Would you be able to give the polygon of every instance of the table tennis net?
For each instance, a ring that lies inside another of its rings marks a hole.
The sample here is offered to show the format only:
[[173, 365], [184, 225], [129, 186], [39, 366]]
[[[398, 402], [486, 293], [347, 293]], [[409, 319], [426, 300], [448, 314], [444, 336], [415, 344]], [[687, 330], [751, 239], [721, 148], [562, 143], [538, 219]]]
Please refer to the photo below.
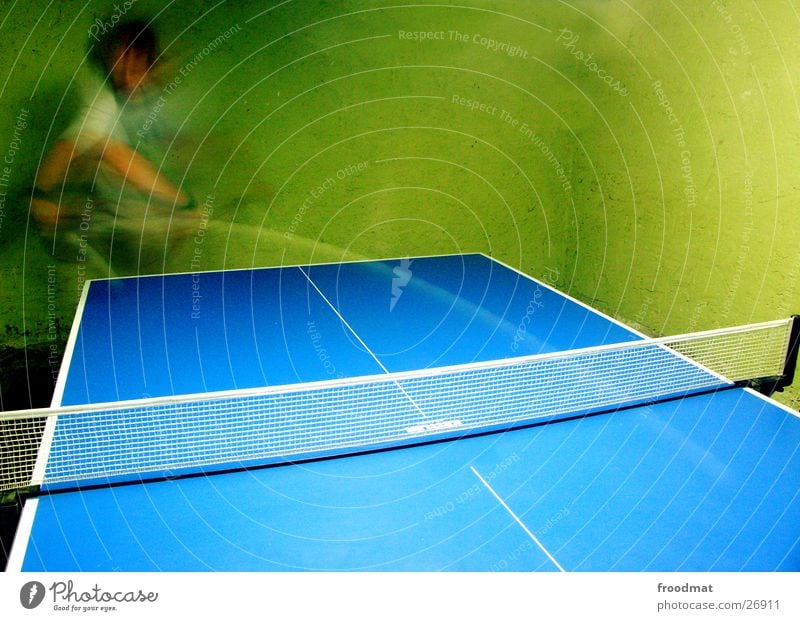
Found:
[[283, 462], [411, 444], [618, 409], [630, 405], [643, 405], [727, 386], [736, 381], [782, 375], [790, 343], [792, 319], [673, 337], [645, 340], [482, 363], [368, 377], [231, 392], [0, 414], [0, 489], [14, 489], [34, 485], [63, 486], [102, 483], [121, 479], [159, 478], [173, 474]]

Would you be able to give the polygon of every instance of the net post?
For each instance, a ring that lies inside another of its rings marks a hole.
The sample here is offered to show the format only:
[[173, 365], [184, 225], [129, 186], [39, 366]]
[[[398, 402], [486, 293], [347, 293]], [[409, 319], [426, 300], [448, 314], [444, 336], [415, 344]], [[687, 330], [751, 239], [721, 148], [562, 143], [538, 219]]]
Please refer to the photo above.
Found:
[[776, 390], [781, 391], [786, 387], [793, 383], [797, 365], [798, 353], [800, 349], [800, 315], [794, 314], [792, 317], [792, 325], [790, 330], [789, 345], [782, 375], [778, 381], [776, 386]]
[[767, 396], [771, 396], [774, 392], [781, 392], [793, 383], [797, 365], [798, 355], [800, 348], [800, 315], [795, 314], [790, 317], [791, 324], [789, 328], [789, 333], [788, 344], [781, 374], [770, 377], [753, 378], [739, 383], [742, 386], [749, 387]]

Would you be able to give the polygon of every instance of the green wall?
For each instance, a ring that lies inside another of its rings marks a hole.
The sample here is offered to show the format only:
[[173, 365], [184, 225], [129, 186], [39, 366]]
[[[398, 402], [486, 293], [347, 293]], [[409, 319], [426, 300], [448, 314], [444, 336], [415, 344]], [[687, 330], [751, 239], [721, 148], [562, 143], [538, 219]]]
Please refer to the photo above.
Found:
[[[141, 273], [474, 251], [488, 252], [655, 336], [782, 317], [800, 310], [800, 217], [794, 200], [799, 188], [797, 147], [800, 136], [798, 6], [779, 1], [644, 2], [425, 1], [272, 2], [150, 2], [134, 1], [127, 15], [153, 17], [166, 51], [160, 75], [165, 94], [143, 141], [167, 174], [186, 185], [210, 215], [183, 239], [150, 230], [143, 256], [115, 254], [109, 263], [116, 274]], [[13, 148], [0, 215], [0, 296], [4, 345], [29, 349], [37, 343], [54, 344], [60, 354], [83, 278], [108, 275], [104, 264], [80, 273], [74, 262], [56, 260], [28, 217], [21, 191], [29, 185], [40, 158], [70, 117], [76, 102], [70, 82], [83, 61], [89, 29], [124, 6], [124, 2], [0, 3], [0, 152]], [[778, 398], [798, 408], [800, 391], [790, 390]], [[429, 40], [413, 38], [418, 32], [437, 33]]]

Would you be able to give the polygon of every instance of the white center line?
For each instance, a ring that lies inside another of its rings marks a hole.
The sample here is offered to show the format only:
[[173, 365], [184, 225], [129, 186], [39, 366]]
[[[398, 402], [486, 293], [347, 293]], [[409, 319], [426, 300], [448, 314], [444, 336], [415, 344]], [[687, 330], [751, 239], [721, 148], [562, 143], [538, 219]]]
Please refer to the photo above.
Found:
[[324, 294], [305, 271], [298, 266], [299, 270], [304, 276], [325, 302], [333, 311], [344, 325], [353, 335], [373, 359], [389, 377], [389, 378], [414, 407], [423, 418], [429, 418], [420, 407], [401, 385], [393, 378], [391, 373], [382, 363], [378, 357], [368, 346], [341, 314], [335, 306]]
[[511, 509], [473, 466], [469, 466], [474, 474], [478, 477], [480, 481], [523, 529], [527, 534], [542, 551], [561, 572], [567, 572], [561, 565], [543, 545], [538, 539]]

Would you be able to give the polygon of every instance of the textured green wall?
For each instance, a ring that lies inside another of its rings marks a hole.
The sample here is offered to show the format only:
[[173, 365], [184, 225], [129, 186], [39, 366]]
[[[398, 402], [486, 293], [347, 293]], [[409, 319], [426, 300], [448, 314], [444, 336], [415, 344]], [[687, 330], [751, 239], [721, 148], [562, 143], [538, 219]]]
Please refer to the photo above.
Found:
[[[138, 0], [127, 15], [153, 17], [166, 49], [160, 77], [166, 90], [144, 140], [171, 178], [183, 181], [210, 215], [183, 241], [152, 237], [142, 257], [112, 258], [114, 273], [155, 272], [473, 251], [487, 252], [653, 334], [676, 333], [781, 317], [800, 310], [796, 151], [800, 135], [798, 6], [779, 1], [583, 2], [484, 1], [434, 2], [273, 2], [150, 2]], [[80, 274], [74, 263], [52, 260], [18, 193], [30, 184], [39, 159], [69, 118], [76, 98], [69, 84], [83, 58], [89, 28], [126, 6], [121, 2], [39, 2], [0, 4], [0, 152], [14, 147], [0, 214], [0, 289], [6, 345], [29, 347], [56, 332], [57, 350], [65, 335], [54, 327], [54, 316], [68, 327], [83, 277], [106, 276], [102, 269]], [[780, 398], [798, 408], [797, 390]]]

